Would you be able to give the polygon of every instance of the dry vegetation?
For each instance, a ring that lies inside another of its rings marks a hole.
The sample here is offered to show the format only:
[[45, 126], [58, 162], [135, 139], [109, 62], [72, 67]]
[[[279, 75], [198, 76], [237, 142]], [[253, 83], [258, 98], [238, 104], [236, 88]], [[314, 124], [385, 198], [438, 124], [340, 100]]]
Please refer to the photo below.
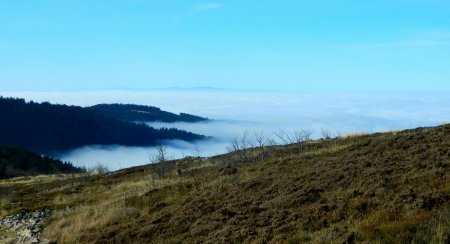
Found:
[[49, 208], [58, 211], [47, 221], [43, 236], [64, 243], [179, 243], [227, 243], [231, 242], [278, 243], [300, 243], [304, 242], [323, 243], [363, 242], [380, 243], [445, 243], [450, 241], [450, 125], [444, 125], [436, 128], [421, 128], [414, 130], [302, 142], [300, 150], [298, 145], [268, 147], [253, 149], [244, 157], [240, 151], [211, 158], [189, 158], [128, 169], [106, 175], [85, 175], [2, 181], [0, 185], [2, 216], [22, 211]]

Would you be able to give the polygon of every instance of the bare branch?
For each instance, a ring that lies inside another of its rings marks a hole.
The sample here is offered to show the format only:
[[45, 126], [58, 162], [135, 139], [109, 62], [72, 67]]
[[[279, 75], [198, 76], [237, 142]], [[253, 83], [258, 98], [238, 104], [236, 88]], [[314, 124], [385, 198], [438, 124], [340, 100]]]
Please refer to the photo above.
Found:
[[331, 139], [332, 137], [332, 132], [329, 130], [325, 129], [321, 129], [322, 137], [325, 139]]
[[264, 131], [254, 131], [253, 137], [258, 147], [264, 147], [266, 143], [266, 137], [264, 133]]
[[273, 132], [276, 137], [282, 142], [282, 144], [286, 145], [294, 143], [294, 142], [293, 138], [289, 135], [289, 133], [284, 130], [280, 129], [278, 130]]
[[153, 163], [162, 163], [168, 161], [167, 152], [167, 146], [165, 145], [160, 145], [156, 147], [156, 151], [157, 150], [155, 154], [150, 156], [150, 162]]

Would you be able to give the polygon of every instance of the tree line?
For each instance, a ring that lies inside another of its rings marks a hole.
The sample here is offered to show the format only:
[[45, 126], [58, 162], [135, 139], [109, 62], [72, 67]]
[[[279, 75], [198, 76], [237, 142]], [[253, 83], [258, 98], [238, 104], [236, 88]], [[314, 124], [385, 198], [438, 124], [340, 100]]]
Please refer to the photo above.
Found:
[[155, 122], [155, 121], [172, 123], [170, 122], [187, 122], [191, 123], [205, 121], [209, 119], [198, 116], [185, 113], [176, 114], [164, 111], [159, 108], [151, 106], [138, 105], [130, 104], [99, 104], [91, 107], [87, 107], [87, 109], [101, 115], [123, 121], [130, 122]]
[[51, 153], [57, 151], [64, 151], [87, 145], [110, 145], [115, 144], [129, 146], [148, 146], [157, 145], [159, 140], [176, 139], [188, 141], [202, 140], [206, 137], [182, 130], [165, 128], [159, 129], [152, 128], [142, 123], [131, 123], [100, 115], [85, 108], [76, 106], [58, 105], [51, 104], [47, 102], [41, 103], [27, 102], [23, 99], [9, 98], [0, 97], [0, 144], [20, 147], [29, 150], [40, 153]]
[[54, 159], [47, 156], [43, 156], [17, 148], [4, 146], [0, 146], [0, 179], [4, 179], [16, 177], [21, 176], [32, 176], [44, 174], [55, 174], [59, 173], [63, 174], [84, 172], [85, 170], [81, 168], [76, 167], [69, 163]]

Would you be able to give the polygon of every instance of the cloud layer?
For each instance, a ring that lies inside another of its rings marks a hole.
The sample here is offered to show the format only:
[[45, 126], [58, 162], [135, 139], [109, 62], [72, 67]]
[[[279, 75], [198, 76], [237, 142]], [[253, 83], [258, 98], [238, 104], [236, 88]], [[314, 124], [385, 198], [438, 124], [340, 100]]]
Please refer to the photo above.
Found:
[[[396, 130], [424, 126], [433, 126], [450, 121], [450, 94], [446, 92], [425, 92], [403, 93], [399, 92], [383, 93], [379, 92], [323, 93], [275, 93], [215, 91], [211, 92], [199, 91], [150, 91], [146, 92], [128, 91], [96, 91], [98, 92], [14, 93], [2, 93], [3, 96], [23, 97], [37, 101], [45, 101], [85, 106], [100, 103], [132, 103], [156, 106], [175, 113], [185, 112], [216, 119], [212, 122], [195, 124], [183, 123], [168, 124], [164, 123], [150, 123], [155, 127], [175, 127], [215, 137], [217, 140], [201, 142], [194, 144], [177, 141], [168, 141], [169, 153], [175, 158], [191, 155], [209, 156], [225, 152], [229, 141], [235, 135], [240, 135], [246, 131], [264, 131], [268, 137], [274, 131], [280, 129], [291, 130], [301, 128], [312, 129], [316, 138], [321, 136], [321, 129], [327, 129], [335, 134], [342, 134]], [[60, 155], [63, 160], [71, 161], [80, 166], [88, 167], [101, 163], [115, 169], [149, 163], [149, 156], [155, 153], [155, 148], [133, 148], [117, 146], [89, 146]]]

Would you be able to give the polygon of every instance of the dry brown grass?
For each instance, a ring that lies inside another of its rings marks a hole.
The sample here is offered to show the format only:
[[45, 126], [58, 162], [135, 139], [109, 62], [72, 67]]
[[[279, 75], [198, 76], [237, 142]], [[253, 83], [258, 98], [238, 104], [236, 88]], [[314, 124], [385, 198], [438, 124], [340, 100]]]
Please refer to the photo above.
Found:
[[21, 184], [39, 184], [54, 181], [60, 179], [69, 178], [73, 176], [71, 175], [67, 175], [62, 174], [58, 175], [43, 175], [35, 176], [19, 177], [8, 179], [0, 180], [0, 186], [20, 185]]
[[44, 236], [48, 236], [59, 241], [61, 243], [71, 243], [78, 242], [76, 237], [91, 230], [94, 230], [100, 226], [106, 226], [121, 222], [140, 215], [140, 210], [135, 208], [126, 207], [123, 200], [114, 201], [110, 200], [96, 204], [84, 206], [79, 206], [63, 212], [59, 212], [53, 216], [52, 221], [47, 226], [44, 231]]
[[[51, 208], [56, 210], [54, 216], [46, 224], [44, 235], [63, 243], [92, 243], [199, 242], [222, 243], [234, 242], [279, 243], [341, 243], [347, 241], [378, 243], [441, 243], [450, 240], [450, 171], [450, 125], [395, 133], [382, 133], [308, 142], [304, 154], [293, 153], [292, 146], [270, 148], [271, 154], [263, 161], [235, 163], [233, 155], [224, 155], [207, 159], [189, 158], [159, 165], [151, 165], [133, 168], [111, 174], [76, 178], [76, 182], [66, 179], [42, 180], [40, 184], [21, 180], [0, 185], [2, 214], [37, 208]], [[160, 166], [164, 167], [164, 178], [158, 172]]]

